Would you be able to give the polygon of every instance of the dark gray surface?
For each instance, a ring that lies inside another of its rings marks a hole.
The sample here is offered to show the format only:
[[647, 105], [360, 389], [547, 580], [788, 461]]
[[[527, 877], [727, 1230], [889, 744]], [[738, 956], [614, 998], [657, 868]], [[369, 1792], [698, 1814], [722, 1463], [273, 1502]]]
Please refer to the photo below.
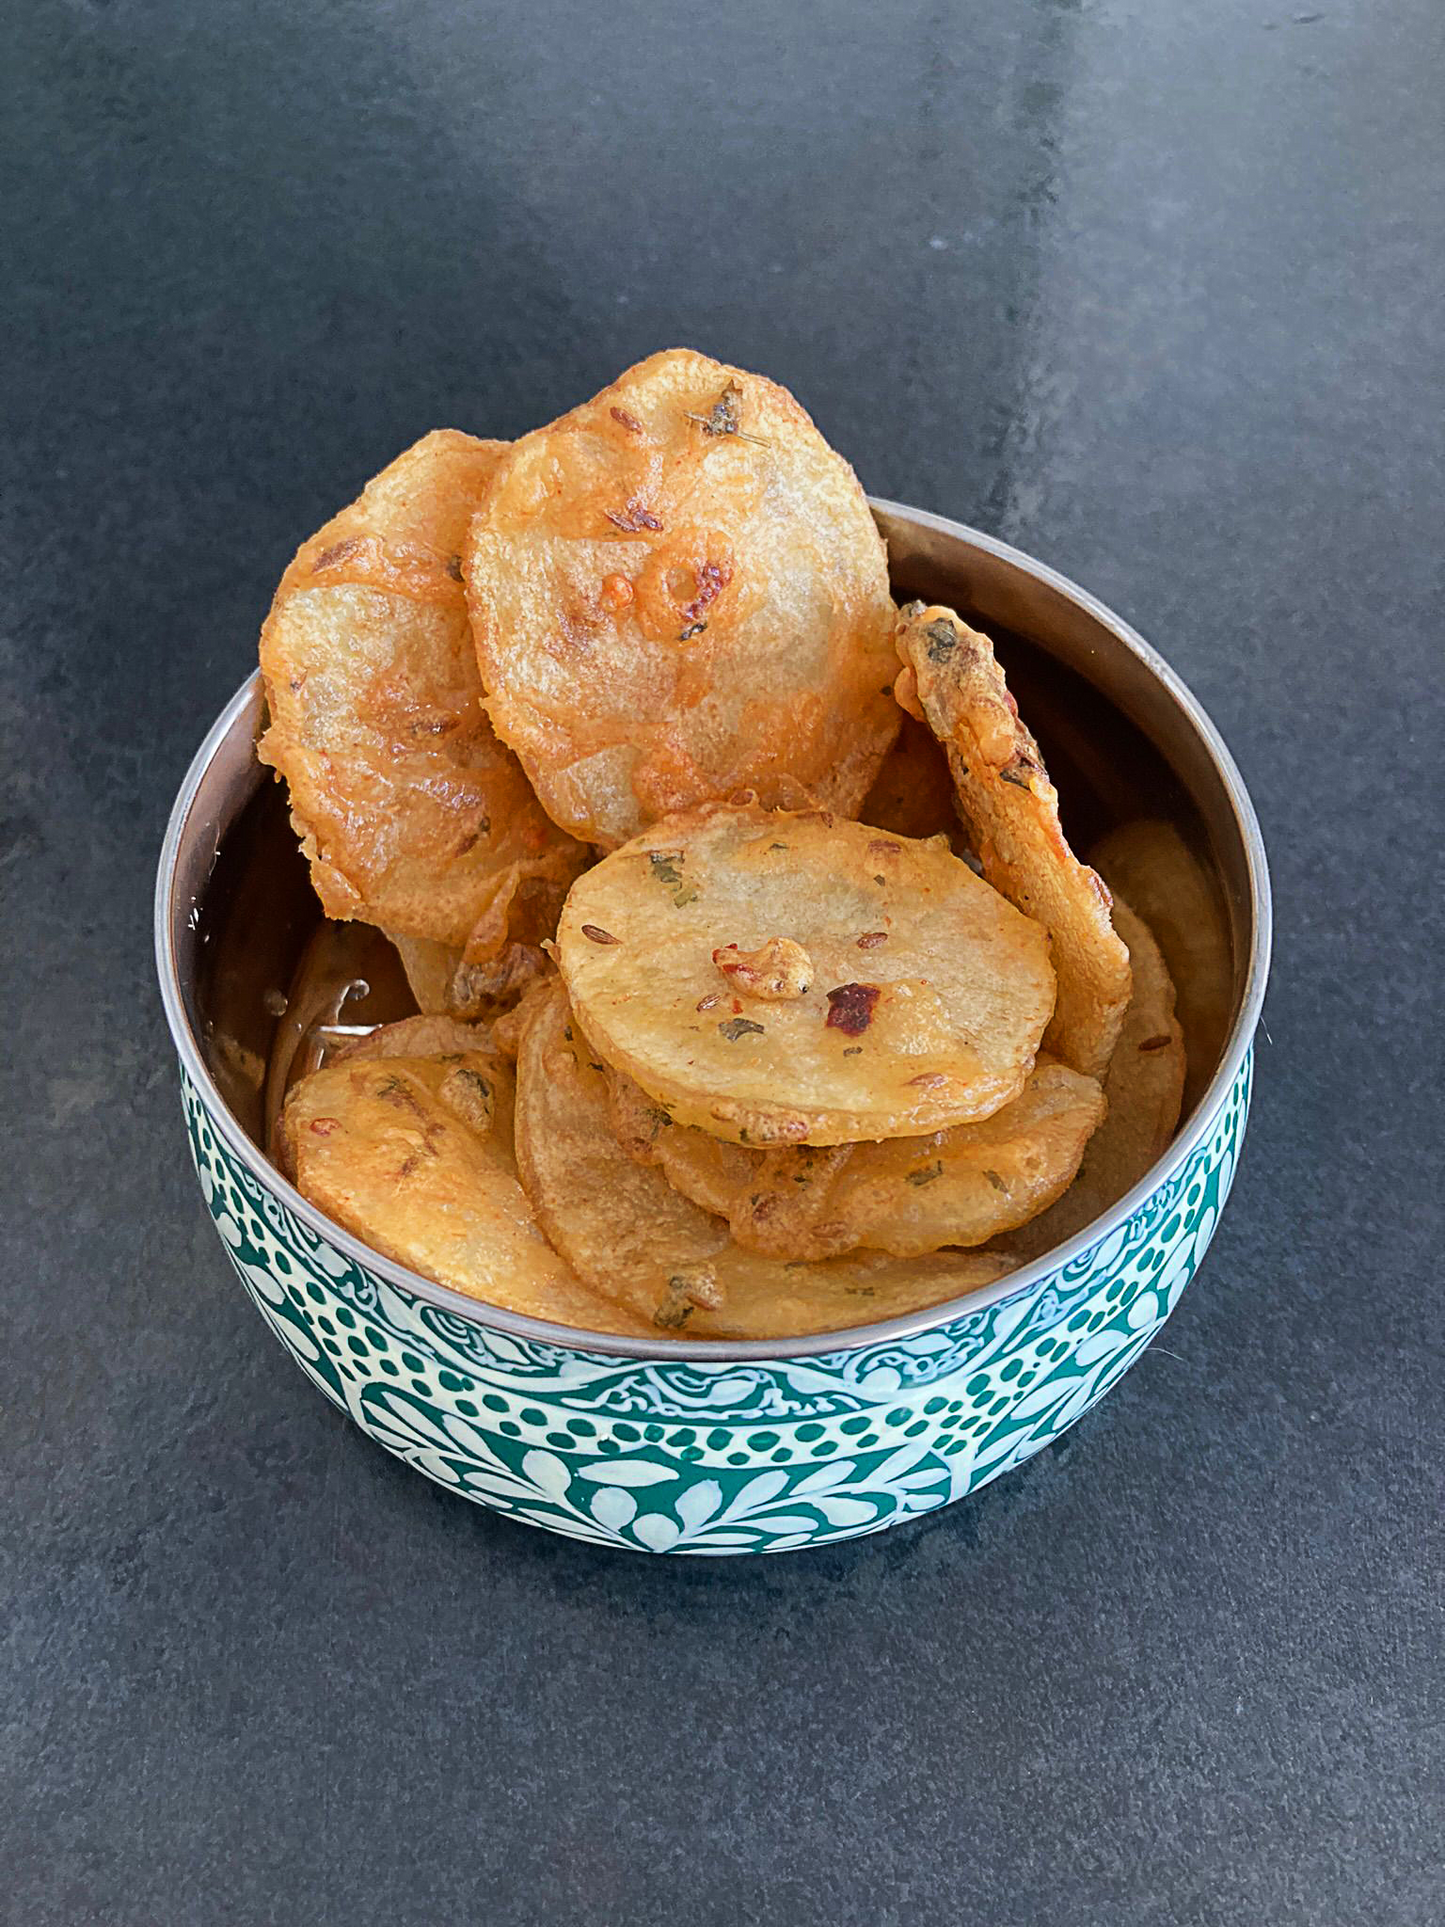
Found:
[[[43, 0], [5, 8], [1, 757], [6, 991], [0, 1920], [40, 1927], [248, 1923], [1040, 1923], [1436, 1924], [1445, 1914], [1441, 1850], [1438, 898], [1444, 19], [1438, 0], [1256, 0], [692, 7]], [[974, 1500], [882, 1540], [762, 1563], [630, 1561], [510, 1526], [433, 1490], [352, 1432], [285, 1361], [241, 1298], [193, 1189], [149, 956], [150, 873], [170, 796], [197, 739], [246, 668], [272, 585], [295, 543], [409, 439], [441, 422], [507, 436], [588, 394], [632, 358], [682, 340], [789, 382], [875, 490], [991, 527], [1072, 572], [1140, 624], [1212, 708], [1254, 790], [1274, 861], [1280, 938], [1247, 1155], [1214, 1251], [1163, 1342], [1065, 1442]]]

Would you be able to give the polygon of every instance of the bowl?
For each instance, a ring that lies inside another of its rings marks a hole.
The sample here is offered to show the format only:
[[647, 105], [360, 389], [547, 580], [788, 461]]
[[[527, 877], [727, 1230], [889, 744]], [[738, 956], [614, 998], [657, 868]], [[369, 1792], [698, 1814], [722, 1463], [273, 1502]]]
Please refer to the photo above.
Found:
[[1183, 1119], [1170, 1148], [1131, 1192], [1060, 1248], [968, 1296], [884, 1323], [782, 1342], [640, 1340], [551, 1326], [459, 1295], [375, 1253], [304, 1200], [263, 1152], [266, 1071], [292, 972], [321, 920], [278, 788], [253, 754], [263, 694], [253, 675], [220, 714], [183, 781], [164, 842], [155, 901], [161, 995], [180, 1061], [185, 1123], [205, 1203], [240, 1282], [275, 1337], [320, 1391], [386, 1450], [455, 1493], [533, 1525], [612, 1548], [704, 1555], [783, 1551], [878, 1531], [960, 1499], [1049, 1445], [1109, 1390], [1159, 1332], [1203, 1258], [1231, 1187], [1248, 1113], [1254, 1033], [1269, 967], [1270, 911], [1266, 862], [1254, 813], [1231, 757], [1200, 706], [1155, 651], [1098, 601], [1044, 565], [982, 533], [904, 506], [875, 501], [897, 595], [949, 602], [989, 631], [1055, 777], [1076, 848], [1131, 818], [1167, 819], [1208, 878], [1215, 940], [1172, 962], [1177, 980], [1212, 955], [1216, 980], [1180, 1000], [1190, 1062]]

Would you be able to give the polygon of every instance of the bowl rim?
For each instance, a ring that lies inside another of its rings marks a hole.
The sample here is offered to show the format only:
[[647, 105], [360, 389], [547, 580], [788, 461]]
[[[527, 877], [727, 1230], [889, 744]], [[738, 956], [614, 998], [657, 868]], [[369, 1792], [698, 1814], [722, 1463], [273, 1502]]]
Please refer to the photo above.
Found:
[[1059, 1246], [988, 1285], [925, 1308], [875, 1323], [787, 1338], [750, 1340], [656, 1339], [582, 1330], [506, 1310], [453, 1290], [378, 1253], [309, 1202], [266, 1157], [234, 1117], [210, 1074], [187, 1016], [172, 939], [172, 901], [180, 849], [196, 794], [217, 750], [256, 696], [261, 672], [253, 670], [222, 710], [202, 741], [178, 789], [160, 852], [154, 903], [156, 963], [165, 1015], [182, 1067], [231, 1153], [301, 1222], [364, 1269], [469, 1324], [564, 1350], [635, 1361], [717, 1365], [814, 1357], [904, 1341], [1028, 1293], [1119, 1228], [1190, 1157], [1212, 1126], [1252, 1044], [1266, 989], [1272, 940], [1271, 890], [1262, 834], [1243, 779], [1219, 732], [1194, 694], [1152, 646], [1103, 602], [1064, 575], [1001, 539], [945, 517], [884, 498], [868, 498], [874, 511], [961, 541], [1009, 564], [1076, 604], [1136, 656], [1169, 693], [1209, 752], [1228, 795], [1249, 878], [1250, 953], [1243, 997], [1217, 1069], [1183, 1129], [1134, 1187], [1099, 1217]]

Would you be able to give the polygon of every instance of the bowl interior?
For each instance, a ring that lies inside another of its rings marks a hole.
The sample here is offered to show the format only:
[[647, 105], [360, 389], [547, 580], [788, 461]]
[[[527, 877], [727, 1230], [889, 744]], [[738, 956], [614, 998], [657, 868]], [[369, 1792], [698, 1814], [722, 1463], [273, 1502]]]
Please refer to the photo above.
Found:
[[[1140, 819], [1165, 820], [1178, 832], [1206, 880], [1199, 913], [1212, 930], [1186, 957], [1170, 953], [1170, 932], [1157, 931], [1177, 980], [1190, 971], [1195, 993], [1182, 1013], [1189, 1059], [1184, 1126], [1252, 1018], [1262, 986], [1266, 886], [1256, 830], [1229, 760], [1191, 699], [1159, 659], [1102, 606], [1046, 569], [983, 536], [913, 510], [874, 504], [888, 543], [895, 595], [948, 603], [992, 636], [1023, 715], [1038, 738], [1059, 792], [1066, 834], [1081, 853], [1115, 827]], [[169, 903], [169, 935], [182, 1007], [207, 1067], [239, 1125], [264, 1149], [267, 1073], [299, 962], [323, 922], [288, 816], [284, 790], [253, 757], [263, 698], [255, 678], [201, 751], [179, 841]], [[357, 926], [347, 926], [343, 941], [363, 983], [345, 1007], [346, 1022], [382, 1022], [414, 1009], [389, 944]], [[1196, 982], [1203, 958], [1217, 981]]]

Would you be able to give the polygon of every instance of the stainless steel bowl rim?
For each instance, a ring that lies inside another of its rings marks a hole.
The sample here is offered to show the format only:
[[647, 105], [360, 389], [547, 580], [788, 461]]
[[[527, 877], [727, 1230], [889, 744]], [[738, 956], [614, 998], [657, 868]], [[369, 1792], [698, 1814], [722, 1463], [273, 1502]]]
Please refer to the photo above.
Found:
[[1250, 879], [1251, 945], [1244, 996], [1216, 1072], [1175, 1141], [1139, 1183], [1084, 1230], [1040, 1258], [987, 1286], [927, 1308], [874, 1324], [786, 1339], [742, 1341], [633, 1338], [558, 1325], [495, 1307], [450, 1289], [377, 1253], [316, 1208], [276, 1168], [234, 1118], [210, 1074], [186, 1013], [171, 936], [172, 893], [180, 848], [197, 789], [218, 747], [255, 697], [259, 671], [246, 678], [207, 734], [180, 785], [160, 854], [154, 912], [157, 969], [167, 1021], [184, 1069], [232, 1154], [303, 1223], [354, 1262], [421, 1300], [481, 1327], [575, 1351], [651, 1361], [727, 1364], [732, 1361], [796, 1358], [843, 1352], [913, 1337], [1027, 1292], [1121, 1226], [1184, 1163], [1205, 1135], [1241, 1068], [1259, 1021], [1269, 969], [1272, 921], [1267, 863], [1257, 818], [1237, 767], [1209, 716], [1179, 676], [1133, 628], [1081, 586], [1007, 543], [947, 518], [880, 498], [871, 498], [874, 509], [961, 540], [1036, 578], [1081, 607], [1136, 655], [1171, 694], [1211, 753], [1230, 798]]

